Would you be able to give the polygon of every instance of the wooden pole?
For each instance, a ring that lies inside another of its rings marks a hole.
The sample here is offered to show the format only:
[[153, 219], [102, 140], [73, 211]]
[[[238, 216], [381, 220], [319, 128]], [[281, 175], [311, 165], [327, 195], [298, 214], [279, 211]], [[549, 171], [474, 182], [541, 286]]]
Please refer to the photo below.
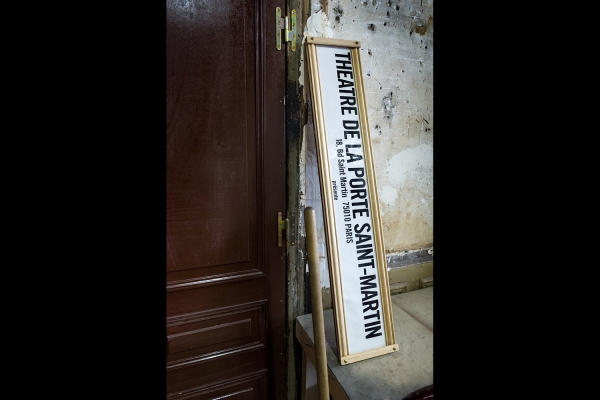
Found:
[[304, 211], [304, 217], [305, 221], [307, 250], [310, 280], [312, 307], [313, 330], [315, 345], [315, 354], [319, 400], [329, 400], [328, 374], [325, 338], [325, 334], [323, 312], [320, 276], [319, 265], [318, 244], [316, 222], [316, 215], [313, 207], [306, 207]]

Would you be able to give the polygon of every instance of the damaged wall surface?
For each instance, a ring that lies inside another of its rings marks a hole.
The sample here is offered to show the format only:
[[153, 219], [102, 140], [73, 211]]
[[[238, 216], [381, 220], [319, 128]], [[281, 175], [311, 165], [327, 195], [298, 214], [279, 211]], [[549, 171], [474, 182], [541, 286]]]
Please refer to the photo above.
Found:
[[331, 297], [314, 128], [312, 117], [307, 69], [303, 45], [308, 35], [359, 41], [365, 93], [377, 182], [385, 249], [392, 295], [433, 285], [433, 0], [287, 0], [288, 11], [296, 9], [299, 42], [294, 53], [286, 46], [288, 61], [286, 102], [288, 169], [288, 212], [295, 212], [297, 241], [288, 250], [287, 326], [286, 331], [287, 399], [300, 398], [302, 349], [294, 337], [295, 317], [311, 311], [305, 248], [304, 208], [310, 206], [316, 210], [321, 282], [324, 308], [331, 308]]
[[[307, 35], [350, 40], [359, 40], [368, 115], [375, 166], [386, 254], [389, 261], [394, 255], [423, 251], [433, 254], [433, 238], [433, 0], [386, 1], [366, 0], [336, 0], [323, 1], [311, 0], [310, 15], [304, 27], [304, 39]], [[313, 124], [310, 112], [304, 129], [300, 159], [300, 198], [302, 206], [312, 206], [316, 210], [318, 221], [322, 286], [326, 289], [330, 287], [326, 256], [325, 241]], [[305, 60], [301, 55], [299, 85], [304, 85], [304, 101], [309, 99]]]

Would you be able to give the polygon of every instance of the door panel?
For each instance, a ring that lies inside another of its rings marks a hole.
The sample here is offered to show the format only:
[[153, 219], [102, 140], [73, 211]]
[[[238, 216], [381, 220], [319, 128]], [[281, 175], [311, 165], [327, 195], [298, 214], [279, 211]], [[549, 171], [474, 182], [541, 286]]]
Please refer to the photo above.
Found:
[[256, 229], [255, 211], [257, 198], [255, 170], [248, 167], [256, 164], [255, 152], [256, 105], [255, 8], [253, 3], [241, 0], [230, 0], [215, 2], [169, 1], [167, 41], [167, 131], [167, 199], [168, 271], [177, 271], [256, 260], [256, 234], [250, 235], [250, 229]]
[[242, 376], [236, 380], [206, 388], [200, 388], [190, 392], [185, 395], [181, 395], [173, 398], [182, 399], [213, 400], [217, 399], [238, 400], [259, 400], [265, 398], [267, 390], [266, 387], [266, 369], [255, 373]]
[[275, 50], [274, 7], [285, 7], [285, 2], [269, 0], [243, 1], [167, 0], [167, 227], [167, 330], [167, 398], [182, 398], [283, 399], [285, 383], [284, 337], [285, 319], [285, 250], [277, 246], [277, 212], [285, 212], [285, 51]]
[[265, 331], [260, 328], [264, 325], [266, 301], [259, 301], [239, 306], [234, 306], [210, 309], [206, 311], [188, 314], [179, 318], [172, 318], [167, 321], [167, 362], [173, 363], [175, 361], [208, 354], [214, 354], [226, 351], [233, 348], [240, 349], [258, 344], [265, 344]]

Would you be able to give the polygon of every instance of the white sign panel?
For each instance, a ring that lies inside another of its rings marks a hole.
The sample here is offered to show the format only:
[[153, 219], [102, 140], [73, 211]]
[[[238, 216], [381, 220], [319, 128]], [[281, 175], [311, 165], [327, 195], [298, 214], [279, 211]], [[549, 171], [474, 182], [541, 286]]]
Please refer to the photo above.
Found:
[[317, 139], [323, 208], [325, 216], [328, 251], [336, 322], [336, 331], [341, 364], [345, 364], [396, 350], [387, 272], [385, 260], [374, 171], [358, 49], [356, 45], [350, 46], [344, 45], [352, 42], [328, 39], [309, 38], [307, 45], [311, 77], [311, 90]]
[[352, 329], [347, 332], [349, 353], [356, 353], [385, 346], [382, 323], [380, 287], [378, 283], [377, 262], [374, 249], [372, 215], [366, 178], [362, 138], [350, 49], [332, 46], [318, 46], [317, 57], [319, 61], [320, 83], [322, 93], [330, 176], [333, 194], [335, 219], [342, 285], [344, 309], [351, 312], [346, 312], [346, 324], [352, 327], [362, 327], [362, 329]]

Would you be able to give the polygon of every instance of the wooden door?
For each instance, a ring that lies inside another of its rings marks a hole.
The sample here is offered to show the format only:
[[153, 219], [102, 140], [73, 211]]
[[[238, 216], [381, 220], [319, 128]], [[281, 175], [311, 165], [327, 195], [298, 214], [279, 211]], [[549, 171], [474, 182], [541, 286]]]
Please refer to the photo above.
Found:
[[167, 398], [283, 399], [285, 391], [285, 362], [284, 339], [285, 317], [285, 246], [277, 247], [277, 212], [285, 213], [285, 48], [278, 52], [275, 47], [275, 7], [285, 8], [285, 2], [278, 0], [247, 1], [241, 0], [167, 0], [167, 292]]

